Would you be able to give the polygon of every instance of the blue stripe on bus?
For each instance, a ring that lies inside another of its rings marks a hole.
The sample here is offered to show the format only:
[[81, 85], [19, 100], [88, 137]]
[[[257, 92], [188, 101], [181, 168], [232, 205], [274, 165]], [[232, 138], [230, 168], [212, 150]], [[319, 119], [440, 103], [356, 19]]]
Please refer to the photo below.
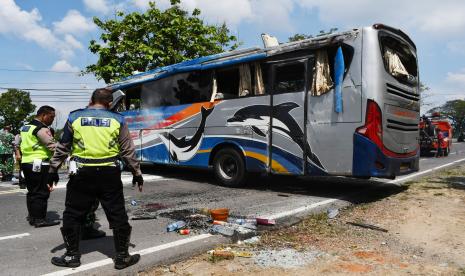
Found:
[[[267, 154], [267, 143], [252, 140], [237, 138], [211, 137], [205, 137], [199, 150], [211, 150], [217, 145], [223, 143], [231, 143], [236, 145], [243, 150], [265, 155]], [[273, 160], [279, 163], [291, 174], [301, 174], [303, 164], [302, 159], [289, 153], [274, 147], [273, 150], [274, 151]], [[169, 152], [164, 144], [160, 144], [152, 146], [137, 151], [138, 157], [142, 156], [142, 161], [157, 162], [169, 164]], [[196, 154], [193, 158], [187, 161], [176, 163], [178, 165], [207, 168], [209, 164], [210, 153], [208, 152]], [[256, 162], [259, 160], [252, 158], [246, 157], [247, 170], [257, 172], [263, 171], [267, 168], [263, 162]]]

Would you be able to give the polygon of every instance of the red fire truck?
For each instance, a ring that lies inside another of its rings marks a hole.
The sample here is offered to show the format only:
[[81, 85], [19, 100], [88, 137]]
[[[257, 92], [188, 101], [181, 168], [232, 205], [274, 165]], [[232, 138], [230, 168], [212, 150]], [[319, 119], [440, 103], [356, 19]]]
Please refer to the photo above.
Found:
[[[419, 125], [420, 133], [420, 144], [421, 154], [424, 155], [429, 153], [433, 150], [437, 152], [438, 148], [441, 147], [445, 156], [449, 155], [452, 145], [452, 140], [453, 130], [448, 118], [442, 117], [437, 113], [433, 113], [433, 115], [428, 117], [426, 116], [421, 117]], [[438, 138], [441, 134], [444, 139], [440, 144]]]

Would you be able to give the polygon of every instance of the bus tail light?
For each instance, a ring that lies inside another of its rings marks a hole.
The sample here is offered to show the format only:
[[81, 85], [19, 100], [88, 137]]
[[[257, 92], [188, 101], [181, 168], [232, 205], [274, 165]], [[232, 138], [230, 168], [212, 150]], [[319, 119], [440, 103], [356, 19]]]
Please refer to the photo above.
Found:
[[383, 133], [382, 124], [382, 116], [381, 111], [378, 105], [373, 100], [368, 100], [367, 104], [367, 108], [365, 124], [364, 126], [358, 128], [356, 131], [362, 135], [366, 137], [377, 145], [380, 149], [384, 148], [382, 140]]
[[402, 154], [396, 153], [389, 150], [384, 146], [383, 142], [383, 138], [382, 115], [381, 110], [377, 103], [372, 100], [367, 100], [367, 109], [366, 116], [365, 125], [360, 127], [356, 129], [356, 132], [366, 137], [376, 145], [386, 155], [390, 157], [401, 158], [410, 157], [416, 155], [418, 148], [414, 151], [408, 153]]

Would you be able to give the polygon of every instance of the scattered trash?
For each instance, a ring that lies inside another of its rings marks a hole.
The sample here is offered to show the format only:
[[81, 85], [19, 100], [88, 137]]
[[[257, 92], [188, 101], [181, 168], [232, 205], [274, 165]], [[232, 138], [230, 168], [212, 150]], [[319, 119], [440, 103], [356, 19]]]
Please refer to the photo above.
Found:
[[315, 261], [317, 257], [321, 256], [321, 252], [316, 251], [312, 251], [300, 252], [293, 249], [284, 249], [282, 250], [269, 250], [261, 251], [256, 254], [254, 258], [256, 264], [265, 267], [274, 267], [291, 268], [304, 266], [309, 263]]
[[190, 233], [190, 229], [180, 229], [179, 232], [180, 235], [189, 235]]
[[382, 242], [381, 245], [387, 245], [387, 242]]
[[210, 210], [210, 214], [213, 220], [226, 221], [227, 221], [229, 214], [229, 209], [225, 208], [220, 208], [222, 209], [214, 209]]
[[257, 222], [256, 219], [252, 219], [236, 218], [237, 219], [232, 218], [228, 218], [227, 222], [228, 221], [230, 223], [242, 225], [248, 225], [246, 224], [256, 225]]
[[228, 250], [214, 250], [212, 255], [215, 257], [220, 257], [218, 258], [230, 260], [234, 259], [235, 255], [234, 253]]
[[245, 244], [254, 244], [260, 241], [260, 237], [258, 236], [254, 236], [254, 237], [247, 239], [243, 241], [241, 241]]
[[169, 218], [176, 221], [181, 220], [186, 223], [186, 228], [188, 228], [195, 232], [202, 231], [207, 232], [211, 226], [210, 217], [206, 215], [200, 214], [198, 209], [184, 209], [182, 210], [175, 210], [168, 212], [160, 213], [159, 216]]
[[137, 201], [135, 200], [131, 200], [131, 204], [132, 206], [136, 206], [137, 205]]
[[253, 253], [245, 251], [235, 251], [233, 252], [236, 257], [249, 258], [253, 257], [254, 256]]
[[133, 220], [146, 220], [157, 219], [157, 216], [155, 215], [136, 215], [138, 216], [134, 216], [130, 219]]
[[327, 214], [328, 218], [331, 219], [335, 218], [339, 213], [339, 210], [337, 209], [328, 209]]
[[354, 226], [363, 227], [361, 228], [366, 228], [383, 232], [388, 232], [388, 230], [377, 226], [363, 223], [350, 222], [346, 222], [346, 223]]
[[256, 223], [259, 225], [275, 225], [276, 223], [275, 219], [270, 219], [260, 218], [256, 218]]
[[209, 216], [210, 214], [210, 209], [208, 208], [203, 208], [199, 210], [199, 213], [205, 215]]
[[228, 227], [221, 225], [213, 225], [213, 228], [212, 226], [211, 230], [213, 233], [217, 233], [221, 234], [225, 236], [233, 236], [234, 234], [234, 229], [232, 229]]
[[167, 232], [171, 232], [182, 228], [186, 226], [186, 223], [183, 221], [177, 221], [173, 223], [172, 223], [167, 226]]
[[173, 273], [176, 272], [177, 269], [175, 265], [173, 264], [169, 266], [169, 271]]

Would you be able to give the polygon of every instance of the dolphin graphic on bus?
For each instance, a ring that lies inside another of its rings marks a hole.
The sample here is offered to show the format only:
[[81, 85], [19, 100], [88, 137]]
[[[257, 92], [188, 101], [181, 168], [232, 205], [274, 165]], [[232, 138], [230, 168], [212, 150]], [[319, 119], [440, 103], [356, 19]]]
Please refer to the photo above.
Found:
[[181, 138], [177, 138], [170, 133], [166, 137], [164, 134], [160, 134], [159, 136], [163, 143], [169, 151], [171, 157], [175, 162], [184, 161], [190, 160], [197, 152], [202, 142], [207, 118], [213, 111], [214, 107], [207, 109], [202, 106], [201, 109], [201, 121], [199, 126], [197, 130], [193, 136], [188, 139], [185, 135]]
[[282, 135], [295, 142], [315, 165], [323, 169], [324, 168], [319, 159], [312, 151], [309, 143], [303, 140], [304, 135], [302, 130], [294, 118], [288, 113], [292, 110], [300, 106], [293, 102], [286, 102], [275, 106], [265, 105], [252, 105], [238, 110], [232, 117], [227, 120], [228, 125], [235, 126], [251, 126], [252, 130], [259, 136], [266, 137], [267, 126], [269, 125], [271, 115], [273, 119], [272, 127], [273, 131]]

